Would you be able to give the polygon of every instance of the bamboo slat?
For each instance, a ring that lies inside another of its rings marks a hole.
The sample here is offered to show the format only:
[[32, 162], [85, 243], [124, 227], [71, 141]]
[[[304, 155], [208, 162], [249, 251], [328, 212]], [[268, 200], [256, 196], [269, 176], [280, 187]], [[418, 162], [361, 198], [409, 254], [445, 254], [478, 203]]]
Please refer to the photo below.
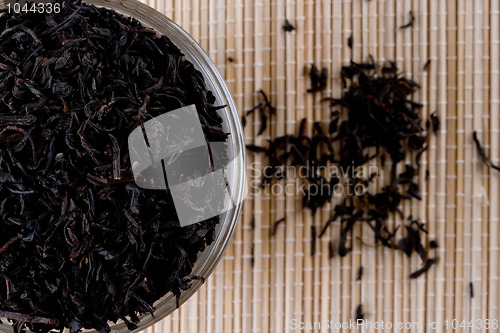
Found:
[[[384, 294], [382, 312], [378, 318], [382, 318], [385, 322], [393, 322], [396, 307], [395, 278], [395, 269], [388, 270], [386, 267], [395, 267], [395, 258], [393, 253], [389, 249], [385, 248], [382, 250], [383, 254], [383, 260], [380, 264], [380, 268], [384, 270], [383, 277], [383, 286]], [[396, 51], [396, 40], [395, 38], [398, 27], [396, 21], [396, 1], [389, 1], [391, 0], [385, 2], [385, 19], [384, 28], [385, 32], [383, 50], [384, 48], [384, 59], [386, 60], [395, 61]], [[390, 173], [390, 162], [386, 160], [386, 164], [383, 167], [383, 176], [380, 180], [381, 186], [389, 181]], [[388, 227], [392, 232], [395, 228], [395, 224], [392, 219], [388, 221]]]
[[[490, 78], [489, 74], [491, 69], [490, 63], [491, 59], [489, 56], [491, 52], [490, 45], [489, 30], [491, 29], [490, 22], [490, 3], [487, 1], [483, 3], [483, 7], [475, 16], [482, 21], [481, 30], [483, 45], [483, 50], [482, 54], [487, 56], [482, 56], [482, 76], [483, 80], [482, 91], [482, 103], [483, 107], [482, 124], [484, 132], [485, 143], [490, 143], [490, 130], [491, 114], [489, 101], [490, 99]], [[488, 244], [489, 240], [489, 219], [490, 221], [489, 210], [490, 202], [488, 197], [490, 192], [489, 183], [490, 174], [487, 167], [483, 164], [483, 169], [481, 173], [482, 179], [482, 195], [481, 199], [482, 215], [482, 225], [481, 244]], [[481, 317], [485, 318], [488, 317], [488, 302], [489, 296], [488, 265], [489, 250], [487, 246], [481, 246], [481, 278], [482, 282], [481, 295]]]
[[[236, 88], [236, 83], [234, 62], [236, 57], [235, 50], [235, 40], [234, 36], [236, 32], [235, 11], [234, 2], [228, 2], [223, 14], [225, 15], [225, 22], [224, 22], [227, 34], [225, 40], [225, 52], [221, 52], [225, 57], [224, 61], [225, 63], [225, 70], [223, 73], [226, 83], [231, 92], [235, 92]], [[223, 313], [222, 315], [224, 330], [233, 331], [233, 322], [234, 318], [233, 309], [233, 301], [235, 298], [234, 274], [232, 273], [239, 267], [236, 266], [235, 253], [236, 252], [234, 247], [229, 247], [224, 257], [224, 292]], [[191, 21], [191, 25], [199, 30], [199, 25], [194, 24]], [[196, 10], [191, 11], [196, 13]]]
[[[352, 288], [351, 284], [352, 276], [352, 257], [348, 256], [340, 257], [337, 255], [338, 260], [335, 260], [333, 264], [337, 266], [341, 273], [341, 317], [341, 322], [348, 322], [352, 317], [356, 301], [352, 297]], [[343, 47], [343, 65], [349, 65], [351, 60], [357, 59], [356, 55], [359, 43], [359, 30], [355, 36], [354, 34], [354, 21], [353, 17], [355, 1], [347, 0], [343, 2], [343, 37], [344, 43], [347, 43], [348, 39], [352, 38], [353, 45], [351, 49]], [[342, 226], [339, 226], [331, 232], [339, 232]], [[348, 236], [347, 242], [350, 241]], [[338, 244], [338, 240], [336, 240], [336, 244]]]
[[[244, 21], [243, 0], [234, 0], [234, 29], [233, 34], [235, 51], [234, 49], [234, 89], [232, 93], [235, 102], [238, 106], [240, 115], [244, 115], [249, 104], [244, 97], [244, 79], [244, 68], [243, 64], [244, 58]], [[231, 316], [233, 316], [232, 327], [234, 332], [242, 332], [242, 299], [243, 293], [242, 289], [243, 269], [243, 228], [237, 228], [233, 238], [232, 245], [234, 256], [234, 262], [233, 281], [232, 286], [234, 287]], [[253, 197], [252, 176], [251, 172], [247, 172], [248, 186], [248, 195], [250, 199]], [[251, 126], [246, 126], [244, 131], [245, 143], [252, 143]], [[251, 200], [247, 199], [243, 206], [243, 214], [251, 215]], [[252, 158], [248, 155], [246, 163], [252, 163]]]
[[[294, 205], [295, 213], [294, 217], [295, 229], [295, 243], [290, 245], [294, 250], [293, 259], [294, 263], [293, 273], [294, 277], [292, 310], [289, 314], [289, 318], [297, 320], [299, 322], [303, 322], [303, 304], [304, 282], [303, 276], [304, 268], [304, 257], [307, 256], [303, 241], [305, 233], [305, 227], [304, 218], [308, 216], [308, 212], [302, 212], [302, 198], [296, 194]], [[295, 98], [295, 110], [297, 122], [306, 118], [305, 107], [305, 97], [303, 93], [306, 89], [306, 78], [304, 70], [306, 43], [306, 14], [305, 16], [306, 2], [303, 0], [296, 0], [295, 16], [290, 15], [287, 11], [287, 16], [296, 29], [291, 33], [295, 34], [296, 45], [294, 66], [295, 70], [295, 87], [296, 91]], [[299, 180], [293, 190], [297, 193], [301, 185]]]
[[447, 0], [438, 0], [438, 5], [437, 44], [438, 67], [437, 74], [437, 113], [442, 120], [441, 125], [441, 135], [440, 139], [437, 143], [437, 154], [436, 158], [437, 170], [436, 217], [436, 231], [441, 247], [438, 252], [443, 264], [436, 266], [436, 273], [439, 277], [436, 282], [436, 286], [437, 314], [436, 318], [438, 322], [443, 322], [446, 318], [446, 268], [450, 263], [450, 256], [445, 250], [449, 241], [449, 235], [446, 234], [446, 226], [447, 218], [446, 214], [447, 186], [447, 168], [446, 157], [448, 141], [447, 134], [447, 123], [448, 115], [446, 114], [447, 94], [447, 87], [446, 83], [447, 75], [447, 45], [446, 41], [447, 33]]
[[[328, 1], [322, 1], [321, 32], [321, 62], [318, 64], [323, 68], [327, 68], [329, 76], [331, 75], [332, 63], [333, 63], [332, 52], [334, 48], [332, 44], [332, 3]], [[330, 275], [331, 271], [330, 266], [330, 259], [328, 255], [329, 245], [329, 237], [317, 238], [316, 245], [316, 254], [319, 258], [320, 272], [320, 281], [331, 281]], [[320, 287], [318, 297], [320, 301], [318, 309], [318, 320], [323, 321], [328, 318], [329, 309], [330, 301], [329, 293], [330, 287], [330, 283], [319, 283]], [[318, 103], [321, 108], [318, 113], [320, 119], [316, 119], [325, 130], [326, 124], [330, 118], [330, 109], [328, 104], [319, 100]], [[319, 210], [320, 220], [316, 230], [321, 230], [323, 223], [329, 218], [332, 204], [328, 203]], [[318, 94], [320, 98], [331, 96], [331, 84], [327, 84], [326, 90]], [[319, 331], [323, 333], [330, 331], [324, 327]], [[320, 153], [325, 153], [324, 147]]]
[[[272, 221], [272, 214], [265, 213], [272, 211], [272, 205], [271, 196], [265, 196], [261, 198], [262, 221], [259, 228], [256, 221], [254, 232], [256, 245], [254, 255], [256, 264], [259, 265], [261, 271], [256, 273], [260, 275], [261, 281], [254, 281], [254, 285], [258, 296], [258, 308], [254, 306], [254, 321], [253, 330], [259, 332], [265, 332], [270, 331], [270, 316], [271, 308], [269, 302], [264, 301], [270, 298], [270, 290], [271, 286], [269, 273], [270, 269], [270, 262], [271, 254], [269, 242], [265, 241], [269, 239]], [[267, 1], [263, 1], [263, 12], [261, 30], [255, 33], [262, 33], [262, 44], [261, 48], [262, 56], [262, 81], [259, 88], [266, 92], [270, 92], [272, 85], [272, 70], [270, 64], [272, 60], [271, 34], [272, 30], [271, 9], [271, 4]], [[270, 138], [271, 132], [276, 127], [275, 118], [271, 118], [270, 124], [270, 130], [265, 133], [257, 143], [261, 145], [265, 144], [264, 140]], [[258, 162], [263, 164], [262, 156]], [[255, 88], [259, 87], [256, 82]]]
[[[491, 1], [490, 14], [490, 22], [489, 41], [491, 53], [490, 54], [490, 64], [491, 68], [489, 73], [490, 79], [490, 127], [491, 133], [490, 140], [492, 161], [498, 165], [499, 161], [499, 145], [500, 139], [499, 135], [500, 131], [499, 119], [500, 115], [500, 96], [498, 93], [500, 90], [500, 66], [499, 62], [493, 59], [500, 59], [500, 32], [498, 28], [494, 28], [500, 26], [500, 5], [498, 1]], [[498, 205], [490, 203], [498, 202], [499, 180], [491, 171], [490, 183], [489, 208], [490, 217], [489, 222], [490, 237], [488, 246], [489, 258], [488, 262], [489, 272], [488, 278], [489, 284], [489, 292], [491, 295], [488, 300], [488, 318], [500, 318], [500, 299], [494, 296], [500, 294], [500, 266], [497, 260], [493, 259], [500, 255], [500, 243], [498, 237], [493, 236], [500, 234], [499, 221], [500, 223]]]
[[[241, 220], [243, 237], [242, 238], [242, 267], [241, 286], [242, 290], [241, 319], [241, 328], [243, 332], [251, 332], [252, 328], [252, 315], [253, 307], [252, 303], [253, 291], [253, 271], [252, 262], [253, 240], [253, 233], [252, 226], [255, 222], [255, 210], [255, 201], [258, 200], [255, 196], [247, 197], [245, 211]], [[253, 1], [244, 0], [241, 20], [243, 21], [243, 93], [244, 105], [242, 111], [250, 110], [255, 104], [256, 97], [255, 90], [255, 82], [262, 79], [255, 76], [254, 66], [245, 66], [244, 64], [254, 63], [256, 56], [254, 46], [254, 29], [255, 21]], [[248, 121], [248, 125], [245, 129], [245, 137], [249, 136], [249, 141], [255, 141], [255, 134], [259, 131], [261, 120], [259, 113], [254, 113]], [[255, 160], [253, 156], [248, 156], [248, 163], [252, 164]]]
[[[465, 201], [465, 186], [464, 182], [465, 178], [465, 149], [464, 145], [465, 139], [465, 91], [464, 89], [465, 83], [465, 7], [464, 0], [457, 1], [457, 64], [456, 75], [457, 85], [456, 106], [457, 121], [456, 125], [457, 147], [457, 186], [456, 190], [457, 204], [455, 230], [456, 236], [455, 263], [456, 269], [455, 273], [456, 279], [454, 286], [454, 293], [458, 295], [463, 292], [465, 284], [464, 272], [465, 248], [465, 211], [464, 207]], [[463, 297], [457, 297], [455, 304], [455, 315], [461, 318], [464, 316], [464, 310]]]
[[[376, 297], [376, 301], [372, 300], [372, 304], [374, 304], [374, 310], [373, 317], [378, 318], [387, 319], [387, 314], [384, 310], [384, 304], [387, 304], [391, 300], [388, 300], [385, 294], [388, 291], [386, 287], [386, 277], [385, 260], [387, 257], [385, 250], [378, 250], [376, 253], [376, 267], [367, 267], [363, 268], [369, 272], [368, 276], [370, 281], [375, 280]], [[377, 39], [374, 45], [377, 46], [383, 46], [375, 48], [378, 61], [382, 63], [386, 63], [386, 43], [385, 45], [387, 31], [388, 19], [386, 15], [379, 15], [379, 13], [386, 13], [386, 9], [390, 5], [385, 1], [376, 2], [377, 6], [376, 10], [377, 24]], [[386, 177], [385, 165], [379, 165], [379, 177], [376, 185], [377, 191], [383, 188]]]
[[[407, 299], [403, 298], [405, 285], [404, 281], [408, 275], [408, 262], [404, 258], [402, 253], [391, 251], [391, 254], [394, 258], [394, 278], [393, 286], [394, 290], [393, 301], [393, 311], [392, 322], [406, 322], [405, 317], [405, 311], [409, 308], [404, 306]], [[405, 12], [404, 8], [405, 0], [396, 0], [394, 8], [394, 29], [390, 32], [394, 34], [394, 60], [401, 69], [406, 72], [408, 69], [403, 67], [404, 65], [404, 36], [405, 32], [401, 31], [401, 27], [407, 23], [408, 12]], [[393, 214], [392, 218], [394, 222], [395, 226], [400, 225], [404, 222], [404, 217], [402, 217], [397, 214]], [[401, 227], [398, 232], [399, 237], [404, 237], [404, 231]], [[403, 332], [406, 330], [397, 328], [394, 332]], [[398, 173], [403, 171], [399, 165], [396, 171]]]
[[[331, 36], [332, 50], [331, 77], [331, 94], [334, 96], [340, 96], [342, 92], [340, 73], [342, 64], [343, 54], [348, 54], [350, 51], [347, 45], [347, 40], [350, 36], [349, 32], [346, 34], [343, 29], [343, 6], [342, 2], [338, 1], [332, 4], [332, 32]], [[330, 286], [330, 295], [338, 295], [335, 297], [330, 297], [330, 301], [329, 318], [335, 322], [340, 322], [341, 318], [341, 301], [338, 296], [341, 295], [342, 289], [341, 279], [342, 273], [340, 269], [331, 269]], [[333, 248], [336, 240], [331, 235], [338, 235], [340, 231], [340, 225], [337, 223], [330, 226], [330, 232], [326, 233], [324, 237], [328, 240], [328, 246]], [[329, 264], [333, 267], [340, 265], [339, 255], [329, 259]], [[330, 257], [330, 248], [325, 252], [321, 255]], [[338, 202], [340, 198], [334, 197], [334, 202]], [[330, 218], [331, 214], [326, 214], [327, 218]]]
[[[429, 106], [427, 103], [427, 97], [428, 69], [424, 67], [428, 60], [428, 37], [427, 33], [428, 27], [428, 19], [427, 2], [414, 0], [412, 4], [413, 11], [416, 16], [415, 26], [413, 29], [413, 45], [419, 45], [419, 47], [413, 48], [413, 78], [421, 84], [421, 89], [416, 92], [416, 100], [422, 101], [422, 114], [423, 124], [428, 121]], [[421, 167], [419, 174], [419, 187], [421, 191], [422, 200], [419, 202], [415, 213], [424, 225], [428, 226], [429, 222], [427, 218], [426, 206], [427, 196], [426, 180], [428, 168], [427, 157], [427, 151], [422, 154]], [[425, 305], [426, 286], [427, 278], [423, 279], [418, 279], [416, 288], [416, 311], [413, 311], [413, 321], [425, 323], [426, 308]], [[428, 136], [434, 135], [429, 128], [426, 132]]]
[[[271, 62], [272, 74], [272, 98], [277, 108], [276, 123], [274, 127], [276, 136], [281, 136], [286, 134], [286, 66], [284, 60], [286, 57], [286, 44], [285, 37], [281, 32], [286, 13], [286, 4], [282, 1], [276, 1], [272, 7], [272, 20], [271, 33], [274, 37], [272, 44], [272, 58]], [[285, 252], [286, 232], [285, 228], [280, 228], [276, 234], [271, 240], [271, 286], [271, 331], [277, 331], [285, 325]], [[286, 199], [284, 194], [273, 196], [272, 222], [286, 216]]]
[[[286, 133], [295, 133], [297, 129], [296, 98], [297, 93], [296, 82], [297, 73], [296, 70], [296, 36], [294, 32], [285, 32], [282, 28], [286, 19], [290, 18], [293, 22], [296, 15], [296, 5], [290, 2], [284, 2], [284, 8], [283, 17], [278, 16], [278, 25], [275, 33], [283, 36], [285, 50], [292, 50], [286, 53], [284, 60], [285, 70], [285, 96], [286, 114], [285, 129]], [[296, 229], [296, 224], [299, 216], [296, 211], [296, 203], [295, 196], [287, 194], [287, 189], [295, 185], [295, 179], [286, 179], [284, 182], [285, 186], [283, 190], [285, 199], [285, 260], [284, 317], [284, 321], [283, 325], [286, 326], [293, 318], [295, 282], [295, 244], [297, 240], [295, 233]]]
[[[474, 217], [473, 213], [474, 207], [473, 179], [474, 165], [476, 160], [472, 144], [464, 143], [465, 153], [465, 169], [464, 180], [465, 184], [464, 189], [465, 193], [464, 214], [464, 275], [464, 281], [470, 281], [472, 274], [472, 242], [473, 230], [472, 225]], [[465, 124], [466, 142], [470, 142], [470, 134], [473, 129], [473, 76], [473, 56], [474, 52], [473, 47], [465, 47], [465, 69], [464, 92], [465, 108], [464, 112]], [[464, 4], [465, 16], [465, 44], [473, 46], [474, 41], [473, 34], [474, 30], [473, 21], [473, 1], [466, 0]], [[472, 311], [470, 299], [462, 297], [464, 306], [463, 316], [469, 320]]]
[[[447, 45], [447, 96], [446, 111], [446, 131], [447, 149], [446, 154], [448, 162], [457, 160], [457, 107], [456, 103], [457, 99], [456, 86], [457, 47], [456, 38], [457, 27], [456, 22], [456, 2], [447, 2], [447, 29], [446, 41]], [[445, 279], [458, 282], [455, 272], [456, 268], [455, 261], [456, 235], [455, 223], [446, 223], [446, 258]], [[445, 318], [451, 318], [454, 312], [456, 299], [453, 295], [455, 286], [451, 284], [446, 284], [445, 307]], [[447, 193], [457, 193], [457, 176], [455, 163], [447, 163], [446, 167], [447, 179]], [[455, 195], [448, 195], [446, 202], [446, 221], [450, 220], [455, 221], [457, 208]]]
[[[261, 234], [262, 224], [268, 222], [262, 209], [262, 204], [265, 197], [259, 196], [254, 196], [254, 212], [252, 215], [253, 222], [252, 226], [253, 230], [251, 230], [253, 239], [252, 248], [252, 260], [253, 264], [252, 269], [253, 274], [252, 285], [252, 315], [247, 319], [251, 324], [251, 328], [252, 332], [257, 332], [261, 324], [262, 298], [262, 239]], [[258, 91], [260, 89], [264, 89], [263, 85], [264, 79], [264, 61], [263, 57], [264, 53], [264, 24], [253, 24], [253, 29], [254, 39], [253, 43], [254, 63], [253, 69], [254, 75], [253, 92]], [[264, 17], [264, 2], [260, 0], [253, 2], [254, 17]], [[259, 127], [254, 128], [254, 142], [259, 146], [263, 144], [263, 138], [258, 136]], [[256, 165], [262, 165], [262, 157], [258, 155], [253, 158]], [[266, 137], [268, 136], [269, 130], [267, 130]]]
[[[487, 148], [489, 148], [487, 137], [482, 126], [484, 113], [483, 104], [483, 86], [484, 82], [483, 75], [483, 60], [482, 56], [483, 48], [483, 27], [484, 23], [482, 13], [484, 6], [484, 2], [478, 2], [474, 1], [472, 9], [473, 13], [473, 37], [474, 41], [473, 54], [473, 71], [472, 75], [473, 81], [472, 96], [473, 118], [471, 122], [475, 129], [482, 128], [478, 132], [482, 142], [485, 142]], [[476, 288], [479, 294], [481, 294], [483, 285], [482, 248], [483, 219], [483, 209], [482, 205], [484, 189], [482, 175], [483, 166], [475, 154], [472, 168], [473, 176], [472, 227], [472, 237], [471, 258], [472, 260], [470, 280]], [[482, 308], [482, 301], [481, 297], [475, 297], [471, 299], [471, 318], [481, 318], [483, 313]], [[472, 328], [471, 332], [479, 332], [481, 329]], [[488, 154], [490, 149], [486, 149]]]
[[[363, 304], [366, 317], [372, 320], [380, 317], [377, 312], [377, 290], [376, 286], [377, 282], [376, 268], [380, 262], [377, 257], [377, 252], [375, 247], [369, 246], [363, 246], [362, 267], [365, 278], [361, 277], [362, 291], [362, 295], [361, 304]], [[364, 4], [367, 7], [364, 15], [368, 16], [368, 23], [365, 29], [367, 31], [364, 42], [367, 48], [365, 52], [369, 56], [375, 57], [379, 63], [382, 60], [377, 58], [377, 45], [378, 29], [381, 29], [378, 18], [377, 9], [377, 2], [369, 2]], [[365, 244], [373, 244], [373, 236], [368, 226], [363, 226], [363, 233], [362, 238]], [[381, 184], [375, 182], [369, 185], [369, 191], [381, 191]], [[380, 164], [377, 160], [371, 160], [370, 167], [376, 168], [373, 170], [379, 170]]]
[[[303, 269], [302, 278], [303, 284], [302, 297], [302, 310], [301, 316], [303, 322], [309, 321], [313, 322], [313, 312], [314, 314], [313, 301], [314, 284], [313, 273], [314, 267], [313, 258], [311, 255], [311, 228], [314, 224], [310, 211], [306, 209], [302, 215], [304, 220], [302, 246]], [[310, 82], [306, 78], [311, 67], [315, 61], [314, 57], [315, 33], [315, 5], [316, 1], [312, 0], [304, 0], [304, 13], [305, 17], [303, 30], [304, 28], [305, 49], [303, 69], [304, 79], [304, 88], [308, 90]], [[312, 134], [311, 126], [314, 119], [313, 104], [313, 96], [307, 93], [304, 97], [304, 109], [303, 113], [308, 121], [307, 132], [308, 136]]]
[[[351, 266], [347, 265], [344, 269], [348, 272], [349, 282], [351, 285], [351, 307], [349, 319], [355, 319], [355, 313], [356, 309], [359, 305], [363, 306], [361, 298], [362, 296], [361, 284], [356, 279], [357, 271], [362, 264], [362, 245], [356, 240], [360, 239], [363, 234], [362, 226], [359, 224], [353, 227], [351, 234], [347, 241], [348, 243], [352, 243], [352, 251], [349, 256], [351, 259]], [[367, 38], [367, 31], [368, 27], [366, 23], [368, 19], [367, 15], [363, 15], [363, 10], [366, 6], [366, 2], [354, 1], [352, 3], [352, 21], [353, 37], [354, 41], [353, 46], [353, 60], [356, 62], [360, 62], [367, 61], [368, 57], [367, 50], [368, 45], [366, 44]], [[363, 309], [367, 309], [366, 303]]]

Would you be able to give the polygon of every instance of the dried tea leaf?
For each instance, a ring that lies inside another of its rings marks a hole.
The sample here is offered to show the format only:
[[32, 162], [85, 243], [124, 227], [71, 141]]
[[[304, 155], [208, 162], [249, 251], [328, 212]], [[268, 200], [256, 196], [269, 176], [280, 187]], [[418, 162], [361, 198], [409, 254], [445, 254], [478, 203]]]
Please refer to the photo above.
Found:
[[284, 23], [283, 27], [282, 27], [285, 32], [290, 32], [294, 30], [295, 30], [295, 26], [292, 25], [288, 20], [289, 19], [285, 19], [285, 23]]
[[[137, 327], [139, 314], [153, 312], [153, 303], [170, 291], [178, 298], [192, 285], [191, 271], [199, 253], [213, 242], [219, 216], [184, 228], [180, 227], [173, 200], [168, 191], [145, 190], [135, 185], [127, 142], [130, 132], [148, 120], [186, 105], [195, 104], [208, 147], [215, 141], [226, 141], [229, 134], [224, 132], [215, 97], [207, 88], [203, 76], [169, 38], [141, 25], [137, 20], [125, 17], [111, 10], [90, 6], [79, 1], [64, 0], [58, 13], [1, 12], [0, 57], [0, 222], [2, 229], [0, 240], [0, 265], [4, 282], [0, 286], [0, 316], [11, 320], [16, 331], [46, 332], [68, 328], [73, 333], [85, 328], [105, 332], [110, 330], [108, 323], [122, 319], [130, 330]], [[223, 164], [227, 159], [227, 152], [213, 152], [209, 148], [212, 163]]]

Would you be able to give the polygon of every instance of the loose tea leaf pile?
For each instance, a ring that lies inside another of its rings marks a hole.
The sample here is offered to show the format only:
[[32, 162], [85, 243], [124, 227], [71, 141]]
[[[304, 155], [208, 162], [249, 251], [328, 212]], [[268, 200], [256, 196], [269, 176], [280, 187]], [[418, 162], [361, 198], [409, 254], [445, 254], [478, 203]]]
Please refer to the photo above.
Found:
[[[423, 225], [409, 216], [405, 216], [399, 207], [403, 200], [420, 200], [418, 178], [420, 157], [427, 148], [427, 140], [419, 114], [422, 105], [412, 100], [412, 95], [419, 87], [417, 83], [400, 75], [396, 64], [391, 62], [379, 67], [373, 59], [367, 63], [353, 63], [342, 68], [341, 77], [346, 90], [342, 98], [329, 98], [332, 108], [328, 133], [318, 123], [314, 123], [312, 138], [305, 134], [306, 119], [301, 122], [298, 135], [291, 134], [271, 139], [268, 147], [247, 146], [253, 152], [265, 152], [269, 162], [264, 172], [263, 187], [274, 179], [285, 178], [287, 168], [291, 166], [302, 168], [307, 188], [304, 194], [303, 204], [314, 212], [332, 200], [336, 186], [342, 185], [341, 202], [334, 205], [332, 216], [324, 225], [318, 237], [323, 236], [331, 223], [341, 222], [341, 233], [336, 252], [343, 257], [352, 250], [347, 237], [355, 224], [362, 223], [374, 232], [375, 241], [389, 248], [401, 250], [409, 256], [414, 252], [419, 255], [424, 266], [410, 276], [417, 277], [436, 262], [436, 258], [428, 259], [428, 246], [423, 243], [421, 235], [427, 232]], [[391, 162], [388, 170], [377, 170], [385, 173], [385, 181], [378, 192], [369, 192], [370, 184], [380, 180], [379, 172], [368, 173], [366, 168], [373, 159], [385, 169], [386, 159]], [[405, 222], [391, 229], [388, 222], [397, 215]], [[404, 236], [397, 238], [396, 233], [402, 227]], [[327, 172], [332, 165], [341, 172]], [[435, 131], [438, 126], [437, 118], [433, 120]], [[357, 187], [365, 188], [367, 191], [356, 191]]]
[[213, 241], [217, 217], [184, 228], [180, 227], [173, 202], [168, 190], [145, 190], [137, 187], [133, 179], [127, 145], [128, 134], [144, 122], [166, 112], [195, 103], [207, 141], [225, 141], [228, 134], [224, 132], [213, 94], [207, 90], [203, 77], [166, 36], [160, 36], [134, 19], [124, 17], [113, 11], [65, 0], [59, 14], [22, 13], [18, 14], [1, 13], [0, 20], [0, 223], [0, 315], [12, 320], [16, 333], [27, 327], [38, 332], [69, 327], [72, 333], [84, 328], [93, 328], [101, 332], [109, 331], [108, 321], [123, 319], [130, 329], [134, 328], [140, 313], [153, 312], [152, 303], [170, 291], [178, 298], [195, 277], [190, 274], [199, 252]]

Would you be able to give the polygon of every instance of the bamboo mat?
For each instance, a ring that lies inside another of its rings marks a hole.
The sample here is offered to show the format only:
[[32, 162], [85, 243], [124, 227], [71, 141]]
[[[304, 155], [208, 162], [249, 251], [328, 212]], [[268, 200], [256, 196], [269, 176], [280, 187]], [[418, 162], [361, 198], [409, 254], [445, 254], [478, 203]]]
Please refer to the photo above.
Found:
[[[262, 145], [268, 138], [295, 132], [301, 119], [307, 117], [311, 122], [328, 120], [330, 110], [320, 98], [341, 95], [340, 70], [352, 57], [346, 41], [353, 35], [353, 57], [355, 61], [367, 60], [370, 54], [379, 61], [394, 60], [405, 74], [422, 85], [415, 99], [423, 103], [424, 122], [434, 110], [441, 118], [441, 128], [437, 136], [431, 135], [429, 150], [424, 154], [420, 177], [422, 200], [402, 207], [405, 213], [419, 218], [428, 225], [429, 237], [438, 241], [439, 263], [418, 280], [407, 277], [422, 264], [416, 256], [410, 259], [394, 251], [354, 243], [354, 251], [346, 256], [329, 258], [329, 241], [339, 236], [340, 225], [334, 224], [329, 235], [317, 241], [315, 255], [311, 256], [312, 225], [318, 229], [330, 216], [331, 204], [312, 217], [309, 211], [301, 209], [301, 196], [267, 195], [250, 196], [244, 203], [243, 213], [232, 242], [215, 272], [192, 298], [170, 316], [149, 329], [147, 333], [204, 332], [292, 332], [293, 323], [322, 322], [342, 323], [354, 319], [356, 306], [362, 303], [366, 321], [410, 324], [413, 329], [385, 329], [389, 332], [499, 332], [493, 325], [486, 329], [486, 321], [500, 320], [499, 255], [499, 173], [481, 164], [471, 134], [476, 130], [494, 164], [499, 164], [500, 68], [500, 4], [498, 0], [275, 0], [151, 0], [146, 3], [167, 15], [194, 37], [209, 54], [226, 80], [241, 114], [254, 106], [258, 99], [257, 90], [266, 91], [277, 111], [269, 129], [261, 136], [257, 136], [261, 119], [250, 117], [245, 130], [246, 143]], [[311, 63], [328, 68], [330, 76], [326, 92], [306, 95], [310, 83], [307, 73]], [[249, 180], [255, 179], [254, 171], [264, 164], [262, 156], [248, 153]], [[372, 234], [358, 228], [352, 233], [367, 243], [372, 242]], [[286, 216], [286, 222], [280, 225], [275, 236], [270, 236], [272, 222]], [[286, 34], [282, 29], [286, 17], [297, 28]], [[357, 329], [331, 330], [324, 326], [314, 332], [357, 332]], [[400, 29], [410, 18], [410, 10], [415, 16], [414, 27]], [[464, 323], [475, 320], [473, 327], [451, 329], [452, 325]], [[361, 264], [364, 268], [363, 279], [356, 281], [357, 269]], [[427, 72], [422, 69], [429, 58], [431, 63]], [[429, 179], [425, 181], [425, 169], [429, 169]], [[283, 180], [293, 185], [296, 179]], [[469, 294], [473, 284], [474, 298]]]

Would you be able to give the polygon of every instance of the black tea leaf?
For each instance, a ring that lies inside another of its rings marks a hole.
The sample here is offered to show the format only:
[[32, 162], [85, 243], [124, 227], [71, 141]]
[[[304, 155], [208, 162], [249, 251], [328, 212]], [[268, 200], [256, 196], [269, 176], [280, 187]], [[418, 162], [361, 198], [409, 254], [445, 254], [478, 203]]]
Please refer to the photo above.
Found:
[[409, 12], [410, 20], [409, 22], [405, 24], [400, 27], [401, 29], [405, 29], [413, 26], [415, 22], [415, 17], [413, 13], [414, 12], [410, 10]]
[[474, 141], [479, 154], [484, 164], [498, 171], [500, 171], [500, 166], [498, 166], [494, 165], [491, 161], [486, 155], [482, 146], [477, 136], [477, 132], [475, 130], [473, 133], [473, 139]]
[[282, 27], [285, 32], [290, 32], [294, 30], [295, 30], [295, 26], [292, 25], [288, 20], [289, 19], [285, 19], [285, 23], [284, 23], [283, 27]]
[[362, 304], [359, 304], [356, 309], [355, 315], [356, 321], [363, 320], [365, 316], [365, 312], [364, 314]]
[[356, 276], [356, 281], [360, 281], [362, 277], [364, 268], [362, 267], [364, 266], [360, 266], [358, 269], [357, 278]]
[[[101, 333], [110, 331], [109, 323], [122, 319], [130, 330], [136, 328], [141, 314], [154, 313], [153, 303], [169, 292], [175, 296], [178, 304], [180, 295], [196, 281], [203, 278], [190, 275], [199, 253], [214, 241], [219, 216], [185, 227], [180, 226], [172, 196], [168, 189], [156, 190], [140, 188], [134, 180], [127, 140], [131, 132], [153, 118], [187, 105], [195, 105], [207, 144], [226, 141], [228, 134], [224, 132], [215, 97], [208, 89], [203, 76], [167, 36], [161, 36], [135, 19], [126, 17], [112, 10], [94, 7], [78, 1], [63, 0], [60, 13], [10, 13], [3, 11], [0, 16], [0, 171], [0, 222], [2, 229], [0, 240], [0, 268], [4, 283], [0, 284], [0, 317], [9, 318], [17, 331], [47, 332], [67, 328], [73, 333], [86, 329], [95, 329]], [[220, 164], [227, 160], [226, 152], [213, 153], [209, 148], [210, 162]]]

